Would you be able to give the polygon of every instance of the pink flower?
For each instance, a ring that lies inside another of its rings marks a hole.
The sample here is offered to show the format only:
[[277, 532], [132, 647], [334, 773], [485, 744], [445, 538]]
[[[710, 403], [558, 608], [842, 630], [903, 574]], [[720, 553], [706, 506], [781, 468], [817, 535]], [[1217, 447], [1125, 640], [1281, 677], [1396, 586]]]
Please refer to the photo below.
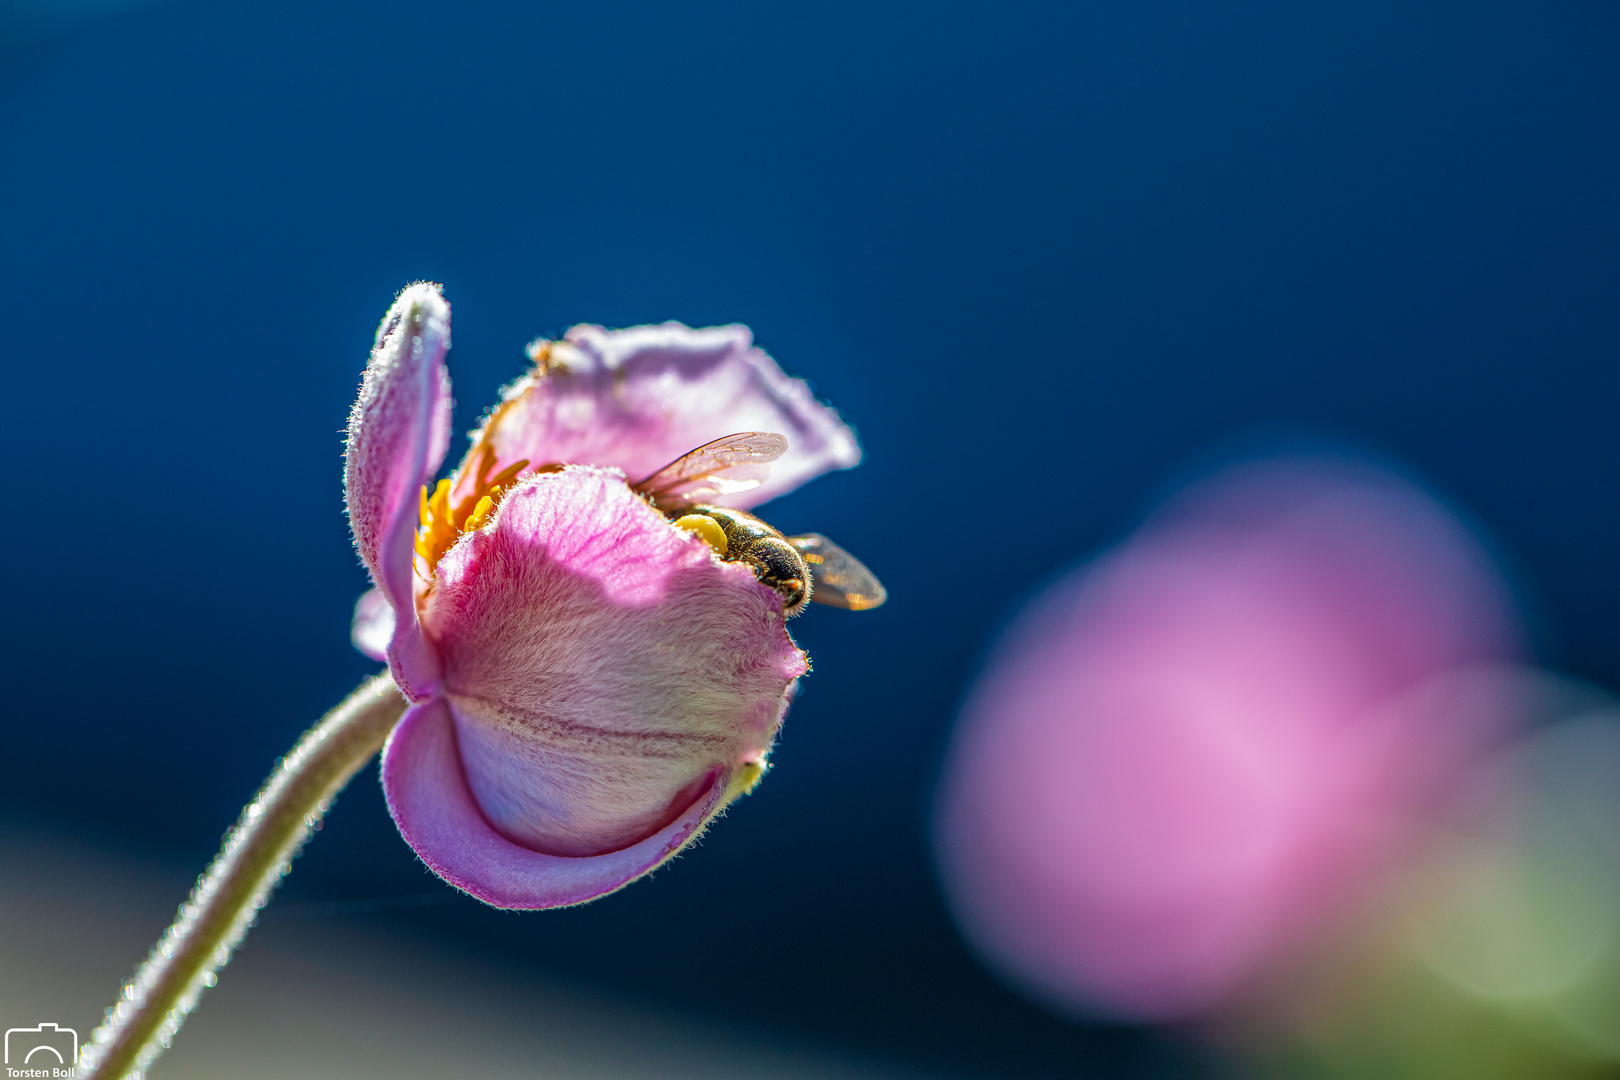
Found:
[[1489, 563], [1464, 529], [1425, 495], [1375, 470], [1307, 459], [1248, 465], [1204, 482], [1171, 504], [1126, 544], [1052, 587], [1010, 630], [964, 707], [941, 787], [937, 822], [940, 863], [954, 909], [969, 938], [1003, 973], [1065, 1009], [1158, 1018], [1208, 1014], [1276, 972], [1384, 882], [1486, 735], [1461, 714], [1401, 705], [1450, 670], [1512, 652], [1512, 616]]
[[713, 518], [670, 520], [681, 503], [631, 486], [698, 447], [734, 432], [782, 432], [729, 445], [676, 489], [707, 505], [745, 509], [860, 458], [853, 433], [801, 383], [785, 376], [740, 326], [695, 330], [674, 323], [619, 331], [577, 326], [560, 341], [531, 345], [535, 369], [512, 386], [483, 423], [457, 473], [427, 494], [448, 447], [451, 400], [444, 358], [450, 344], [449, 309], [436, 286], [418, 283], [402, 292], [381, 325], [349, 429], [345, 487], [355, 542], [377, 588], [356, 606], [355, 641], [365, 652], [386, 657], [396, 681], [412, 703], [384, 749], [382, 773], [390, 810], [407, 843], [445, 880], [498, 907], [539, 908], [581, 903], [621, 887], [669, 859], [758, 778], [806, 658], [785, 631], [793, 597], [757, 563], [742, 561]]

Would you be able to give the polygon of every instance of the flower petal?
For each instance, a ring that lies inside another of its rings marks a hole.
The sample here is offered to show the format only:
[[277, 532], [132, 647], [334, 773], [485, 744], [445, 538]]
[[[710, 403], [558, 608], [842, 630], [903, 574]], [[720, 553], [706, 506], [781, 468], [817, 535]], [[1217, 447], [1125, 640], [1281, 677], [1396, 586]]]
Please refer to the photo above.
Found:
[[356, 602], [351, 627], [351, 642], [362, 654], [379, 661], [386, 662], [388, 648], [394, 636], [396, 620], [394, 611], [387, 598], [379, 589], [373, 588], [363, 594]]
[[786, 376], [768, 354], [753, 346], [751, 331], [740, 325], [698, 329], [671, 322], [614, 331], [591, 325], [575, 326], [560, 342], [542, 343], [539, 370], [509, 387], [488, 438], [503, 465], [526, 459], [537, 466], [551, 462], [611, 466], [623, 470], [632, 482], [643, 480], [684, 454], [712, 440], [741, 431], [777, 432], [787, 437], [790, 447], [758, 488], [713, 498], [716, 503], [741, 508], [756, 506], [793, 489], [829, 470], [853, 467], [862, 456], [853, 432], [830, 407], [817, 402], [806, 383]]
[[656, 833], [629, 847], [596, 856], [572, 857], [545, 854], [513, 843], [494, 830], [481, 812], [465, 779], [448, 703], [439, 699], [410, 708], [392, 733], [383, 753], [382, 778], [390, 813], [405, 840], [434, 872], [451, 884], [498, 908], [537, 909], [577, 905], [617, 890], [661, 865], [698, 836], [707, 822], [724, 806], [728, 778], [716, 775], [686, 811]]
[[1352, 462], [1304, 457], [1249, 463], [1206, 478], [1153, 517], [1123, 546], [1057, 582], [1013, 622], [964, 705], [942, 774], [936, 822], [937, 849], [947, 896], [969, 939], [1008, 977], [1062, 1008], [1152, 1019], [1183, 1018], [1229, 1009], [1306, 959], [1388, 884], [1393, 869], [1461, 790], [1466, 765], [1488, 746], [1497, 722], [1482, 706], [1454, 707], [1454, 690], [1417, 709], [1401, 699], [1455, 671], [1511, 653], [1512, 612], [1483, 550], [1445, 508], [1398, 478]]
[[485, 815], [500, 833], [526, 847], [562, 855], [588, 855], [633, 845], [679, 818], [710, 776], [760, 770], [785, 710], [787, 692], [808, 664], [786, 633], [779, 594], [758, 582], [747, 565], [717, 561], [707, 543], [675, 526], [633, 493], [617, 471], [574, 467], [525, 479], [505, 498], [492, 525], [466, 534], [440, 562], [437, 583], [424, 605], [424, 622], [440, 653], [468, 783]]
[[431, 691], [438, 676], [437, 659], [420, 635], [413, 597], [413, 546], [418, 520], [419, 488], [437, 471], [447, 448], [451, 404], [449, 379], [443, 361], [450, 344], [450, 310], [436, 285], [419, 283], [403, 289], [381, 323], [358, 398], [350, 413], [345, 468], [346, 500], [355, 544], [375, 583], [395, 610], [409, 616], [400, 620], [390, 651], [390, 663], [399, 686], [416, 701]]

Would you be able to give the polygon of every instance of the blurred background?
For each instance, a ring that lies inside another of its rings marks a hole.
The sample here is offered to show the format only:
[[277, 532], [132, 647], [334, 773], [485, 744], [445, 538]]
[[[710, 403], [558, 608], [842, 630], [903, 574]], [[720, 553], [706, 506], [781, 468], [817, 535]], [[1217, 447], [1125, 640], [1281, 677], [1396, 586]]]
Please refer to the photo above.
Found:
[[[936, 871], [935, 791], [975, 676], [1028, 600], [1153, 522], [1160, 502], [1234, 461], [1324, 446], [1381, 470], [1449, 523], [1502, 632], [1467, 658], [1517, 663], [1514, 715], [1478, 753], [1495, 780], [1454, 836], [1536, 835], [1534, 806], [1582, 761], [1599, 823], [1620, 770], [1603, 724], [1532, 734], [1607, 708], [1620, 681], [1620, 8], [1599, 2], [668, 4], [0, 0], [0, 449], [10, 467], [0, 888], [5, 1027], [51, 1020], [89, 1030], [279, 753], [374, 667], [348, 646], [349, 613], [365, 582], [342, 516], [341, 432], [378, 318], [405, 282], [441, 281], [455, 312], [457, 424], [465, 428], [523, 366], [523, 344], [576, 323], [739, 322], [858, 429], [868, 458], [768, 507], [778, 528], [828, 533], [870, 563], [892, 600], [868, 615], [811, 609], [793, 628], [814, 661], [763, 786], [675, 865], [607, 901], [560, 913], [503, 914], [453, 894], [423, 869], [389, 823], [372, 770], [346, 792], [235, 963], [152, 1075], [440, 1075], [440, 1062], [397, 1053], [401, 1039], [450, 1044], [424, 1017], [489, 1024], [444, 1066], [492, 1074], [615, 1075], [1219, 1077], [1238, 1069], [1354, 1075], [1367, 1045], [1443, 1046], [1490, 1027], [1430, 985], [1522, 1003], [1526, 984], [1458, 968], [1469, 942], [1382, 949], [1391, 924], [1364, 914], [1313, 932], [1318, 954], [1392, 957], [1309, 1023], [1257, 1005], [1130, 1009], [1093, 988], [1065, 998], [1033, 987], [962, 908], [961, 870]], [[1620, 1021], [1581, 1014], [1582, 1051], [1532, 1035], [1506, 1075], [1607, 1075]], [[1513, 858], [1434, 859], [1377, 881], [1470, 880], [1445, 895], [1510, 897]], [[512, 1049], [557, 1028], [595, 1048], [544, 1068]], [[1588, 935], [1546, 946], [1585, 972], [1620, 931], [1599, 918]], [[1566, 858], [1575, 880], [1609, 882], [1613, 851]], [[281, 1061], [271, 1043], [355, 1054]], [[1602, 907], [1609, 885], [1552, 890]], [[1471, 1075], [1446, 1056], [1411, 1075]]]

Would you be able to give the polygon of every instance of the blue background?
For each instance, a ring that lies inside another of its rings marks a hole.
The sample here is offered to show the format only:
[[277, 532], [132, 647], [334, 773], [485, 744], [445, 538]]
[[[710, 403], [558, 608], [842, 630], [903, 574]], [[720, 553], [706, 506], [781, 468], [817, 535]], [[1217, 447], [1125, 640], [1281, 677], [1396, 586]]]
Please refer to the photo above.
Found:
[[[1358, 442], [1401, 459], [1478, 517], [1519, 579], [1547, 663], [1620, 686], [1620, 428], [1620, 9], [1606, 2], [1131, 3], [518, 4], [297, 0], [270, 5], [175, 0], [45, 32], [18, 15], [0, 42], [0, 449], [5, 458], [4, 813], [203, 863], [271, 761], [372, 667], [346, 644], [350, 606], [364, 585], [341, 514], [341, 430], [378, 317], [407, 280], [440, 280], [454, 307], [458, 423], [465, 427], [521, 367], [524, 342], [580, 322], [746, 322], [789, 372], [806, 376], [860, 431], [868, 461], [768, 507], [779, 528], [827, 532], [864, 557], [891, 588], [891, 604], [866, 616], [813, 609], [794, 628], [816, 662], [764, 785], [679, 864], [607, 902], [565, 913], [502, 915], [463, 899], [390, 916], [503, 957], [754, 1026], [971, 1075], [1197, 1076], [1207, 1066], [1182, 1038], [1051, 1018], [983, 975], [957, 938], [937, 896], [926, 849], [929, 790], [955, 705], [997, 625], [1040, 581], [1124, 532], [1170, 475], [1232, 433], [1275, 423]], [[407, 895], [437, 889], [391, 828], [372, 779], [347, 792], [286, 888], [305, 900]]]

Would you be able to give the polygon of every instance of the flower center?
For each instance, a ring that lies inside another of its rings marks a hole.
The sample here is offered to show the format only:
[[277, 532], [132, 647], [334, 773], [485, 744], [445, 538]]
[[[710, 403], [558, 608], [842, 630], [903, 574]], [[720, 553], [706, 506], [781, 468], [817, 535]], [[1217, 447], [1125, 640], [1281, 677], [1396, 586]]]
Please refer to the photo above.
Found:
[[[527, 459], [519, 461], [490, 476], [496, 462], [496, 454], [492, 446], [485, 442], [475, 450], [476, 467], [469, 481], [462, 476], [468, 463], [452, 478], [440, 480], [430, 495], [425, 485], [422, 490], [419, 517], [420, 524], [415, 551], [425, 562], [430, 581], [440, 560], [464, 531], [483, 527], [492, 515], [507, 487], [529, 463]], [[451, 491], [460, 484], [468, 493], [452, 506]]]

